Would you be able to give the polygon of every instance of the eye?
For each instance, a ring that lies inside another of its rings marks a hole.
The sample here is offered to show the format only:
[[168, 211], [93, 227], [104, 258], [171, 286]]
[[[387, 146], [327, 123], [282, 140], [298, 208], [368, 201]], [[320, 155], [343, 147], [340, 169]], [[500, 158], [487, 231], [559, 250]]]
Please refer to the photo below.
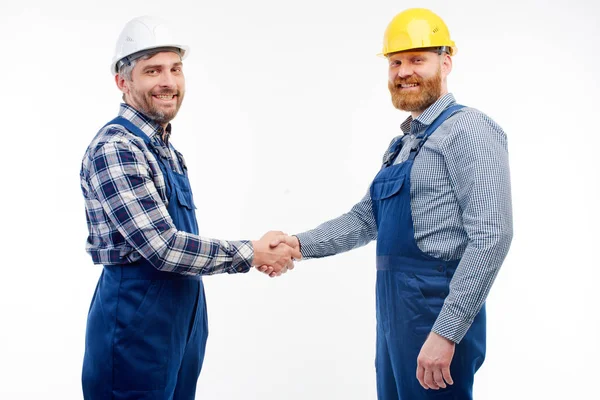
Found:
[[391, 60], [390, 62], [390, 66], [395, 67], [399, 66], [401, 65], [401, 61], [399, 60]]
[[158, 71], [157, 69], [148, 69], [150, 70], [146, 70], [146, 74], [151, 75], [155, 75], [159, 72]]

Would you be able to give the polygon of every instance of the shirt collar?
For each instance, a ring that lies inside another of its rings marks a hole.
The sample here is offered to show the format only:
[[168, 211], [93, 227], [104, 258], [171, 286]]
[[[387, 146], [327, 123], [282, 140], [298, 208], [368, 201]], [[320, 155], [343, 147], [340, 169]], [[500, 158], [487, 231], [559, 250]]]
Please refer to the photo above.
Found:
[[408, 134], [411, 130], [412, 125], [416, 131], [419, 131], [430, 125], [445, 109], [456, 103], [454, 96], [450, 93], [448, 93], [436, 100], [436, 101], [426, 109], [423, 113], [413, 120], [412, 116], [409, 116], [401, 125], [401, 129], [404, 134]]
[[[149, 118], [145, 115], [134, 108], [130, 105], [125, 103], [120, 104], [119, 116], [123, 117], [131, 122], [143, 131], [149, 138], [153, 139], [157, 137], [162, 139], [163, 130], [162, 126]], [[164, 142], [167, 143], [171, 133], [171, 124], [169, 123], [166, 128]]]

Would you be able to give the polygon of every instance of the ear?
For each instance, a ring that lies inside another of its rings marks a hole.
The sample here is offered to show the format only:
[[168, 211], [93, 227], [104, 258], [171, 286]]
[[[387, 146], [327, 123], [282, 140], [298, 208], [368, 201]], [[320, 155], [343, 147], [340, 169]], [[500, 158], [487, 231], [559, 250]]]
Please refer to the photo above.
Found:
[[449, 54], [445, 53], [444, 52], [443, 56], [441, 68], [443, 76], [445, 77], [449, 75], [452, 70], [452, 58]]
[[116, 74], [118, 75], [115, 75], [115, 82], [120, 91], [124, 94], [128, 94], [129, 92], [129, 86], [127, 81], [123, 78], [122, 78], [120, 74]]

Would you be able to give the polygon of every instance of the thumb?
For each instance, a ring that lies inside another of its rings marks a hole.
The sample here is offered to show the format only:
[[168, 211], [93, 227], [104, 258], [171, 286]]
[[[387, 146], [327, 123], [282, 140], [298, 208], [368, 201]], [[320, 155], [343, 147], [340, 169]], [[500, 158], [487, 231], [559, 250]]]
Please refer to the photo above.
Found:
[[293, 248], [292, 255], [293, 258], [297, 260], [301, 260], [303, 258], [301, 253], [299, 249], [295, 248]]
[[273, 248], [277, 247], [278, 245], [282, 243], [286, 243], [286, 239], [285, 235], [280, 235], [278, 236], [269, 243], [270, 247]]

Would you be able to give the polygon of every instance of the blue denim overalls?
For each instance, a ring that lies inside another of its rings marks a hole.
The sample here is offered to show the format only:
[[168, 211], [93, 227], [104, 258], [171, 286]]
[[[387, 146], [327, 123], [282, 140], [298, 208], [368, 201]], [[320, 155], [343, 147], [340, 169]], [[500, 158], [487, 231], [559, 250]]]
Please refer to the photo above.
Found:
[[485, 308], [480, 311], [464, 338], [456, 348], [450, 371], [455, 384], [439, 390], [424, 390], [416, 379], [417, 357], [443, 305], [444, 299], [448, 294], [450, 281], [460, 260], [446, 261], [432, 257], [422, 252], [416, 244], [412, 218], [410, 192], [410, 177], [414, 160], [427, 139], [444, 120], [464, 106], [455, 105], [445, 110], [426, 130], [418, 144], [412, 148], [408, 159], [400, 164], [392, 165], [402, 145], [400, 140], [392, 145], [390, 162], [385, 164], [373, 181], [370, 190], [378, 230], [376, 299], [377, 333], [376, 368], [378, 400], [424, 400], [428, 399], [461, 400], [471, 400], [474, 374], [483, 362], [485, 355]]
[[[134, 263], [123, 265], [105, 265], [92, 300], [88, 317], [82, 381], [85, 400], [111, 399], [124, 400], [175, 400], [194, 399], [198, 379], [202, 365], [208, 332], [205, 296], [201, 276], [188, 276], [156, 270], [145, 258]], [[168, 162], [153, 145], [147, 135], [127, 119], [118, 116], [108, 124], [120, 125], [143, 140], [155, 152], [166, 181], [169, 213], [177, 229], [194, 234], [199, 234], [190, 186], [187, 174], [180, 174], [172, 170]]]

